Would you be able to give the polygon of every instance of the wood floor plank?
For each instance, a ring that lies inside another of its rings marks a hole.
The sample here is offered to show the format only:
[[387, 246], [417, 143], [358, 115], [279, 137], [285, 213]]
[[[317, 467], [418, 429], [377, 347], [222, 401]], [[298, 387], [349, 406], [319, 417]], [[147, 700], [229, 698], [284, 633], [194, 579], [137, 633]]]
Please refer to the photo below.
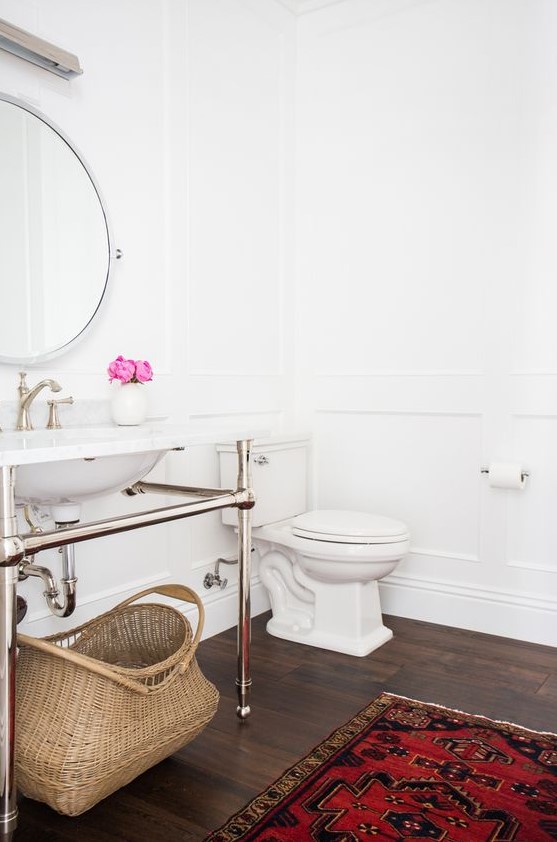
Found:
[[553, 673], [548, 675], [547, 679], [539, 689], [538, 691], [538, 695], [549, 700], [553, 700], [557, 703], [557, 673]]

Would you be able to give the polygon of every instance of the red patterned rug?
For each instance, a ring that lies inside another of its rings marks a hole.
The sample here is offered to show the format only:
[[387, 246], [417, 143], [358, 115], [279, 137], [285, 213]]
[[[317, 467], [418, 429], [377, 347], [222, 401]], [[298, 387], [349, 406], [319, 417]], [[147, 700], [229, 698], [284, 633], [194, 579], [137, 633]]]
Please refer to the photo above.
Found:
[[384, 693], [344, 725], [204, 841], [209, 842], [365, 842], [409, 842], [413, 840], [441, 840], [445, 842], [554, 842], [557, 838], [557, 735], [539, 733], [516, 726]]

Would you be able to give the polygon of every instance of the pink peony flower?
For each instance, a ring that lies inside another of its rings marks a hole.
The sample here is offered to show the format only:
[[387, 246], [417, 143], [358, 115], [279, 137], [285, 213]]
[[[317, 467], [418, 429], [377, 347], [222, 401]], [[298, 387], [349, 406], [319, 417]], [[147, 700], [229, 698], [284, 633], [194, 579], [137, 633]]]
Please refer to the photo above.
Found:
[[135, 360], [135, 377], [138, 382], [146, 382], [152, 380], [153, 374], [151, 366], [149, 362], [144, 360]]
[[144, 383], [152, 380], [153, 374], [151, 366], [149, 362], [145, 360], [136, 360], [126, 359], [120, 355], [110, 363], [107, 369], [110, 382], [117, 380], [123, 383]]
[[135, 373], [135, 364], [133, 360], [127, 360], [121, 355], [109, 364], [107, 371], [110, 382], [116, 379], [123, 383], [131, 382]]

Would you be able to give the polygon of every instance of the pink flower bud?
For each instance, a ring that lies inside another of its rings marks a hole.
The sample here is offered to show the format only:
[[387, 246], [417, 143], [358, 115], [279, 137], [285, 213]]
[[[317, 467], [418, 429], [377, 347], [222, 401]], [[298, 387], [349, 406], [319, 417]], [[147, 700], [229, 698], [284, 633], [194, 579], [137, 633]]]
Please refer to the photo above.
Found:
[[121, 355], [109, 364], [107, 371], [111, 383], [114, 380], [118, 380], [123, 383], [131, 382], [135, 372], [135, 366], [134, 361], [125, 359]]
[[151, 366], [149, 362], [145, 360], [135, 360], [135, 376], [138, 382], [144, 382], [151, 381], [153, 377], [153, 374]]

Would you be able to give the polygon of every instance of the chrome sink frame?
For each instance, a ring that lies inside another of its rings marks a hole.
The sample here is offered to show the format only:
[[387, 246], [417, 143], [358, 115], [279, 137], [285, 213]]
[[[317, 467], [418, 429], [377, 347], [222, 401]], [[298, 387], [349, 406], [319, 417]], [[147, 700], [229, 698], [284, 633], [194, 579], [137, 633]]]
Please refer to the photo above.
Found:
[[236, 682], [238, 698], [237, 715], [243, 720], [250, 715], [249, 696], [251, 684], [249, 661], [250, 653], [250, 590], [251, 512], [255, 502], [251, 477], [251, 439], [237, 441], [238, 463], [237, 490], [188, 487], [140, 481], [123, 492], [131, 495], [150, 492], [198, 498], [192, 501], [89, 523], [81, 523], [50, 532], [18, 534], [15, 506], [15, 492], [16, 466], [0, 466], [0, 839], [4, 842], [11, 842], [17, 825], [16, 784], [14, 770], [15, 732], [15, 681], [17, 636], [16, 627], [18, 567], [24, 557], [45, 550], [151, 525], [175, 520], [229, 507], [238, 508], [238, 550], [239, 570], [238, 589], [237, 668]]

